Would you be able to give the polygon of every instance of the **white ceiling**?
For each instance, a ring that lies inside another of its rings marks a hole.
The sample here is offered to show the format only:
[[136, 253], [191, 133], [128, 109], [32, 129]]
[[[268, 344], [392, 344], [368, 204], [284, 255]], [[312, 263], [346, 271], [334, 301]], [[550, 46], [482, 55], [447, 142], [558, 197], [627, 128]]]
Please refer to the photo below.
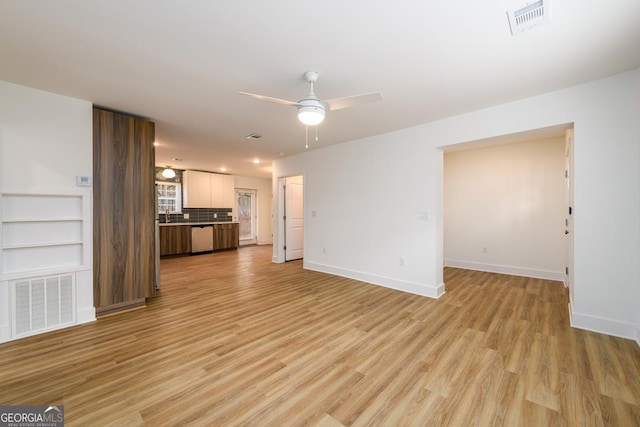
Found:
[[[328, 0], [313, 2], [294, 0], [253, 0], [231, 1], [193, 0], [0, 0], [0, 79], [93, 102], [96, 105], [149, 118], [156, 123], [156, 164], [215, 171], [226, 165], [228, 173], [269, 178], [271, 160], [305, 150], [305, 128], [297, 121], [295, 109], [239, 95], [238, 90], [298, 101], [309, 91], [301, 74], [310, 69], [321, 73], [315, 91], [321, 100], [382, 90], [384, 101], [327, 113], [325, 121], [318, 129], [319, 142], [312, 141], [308, 150], [398, 129], [550, 91], [640, 67], [640, 0], [550, 0], [550, 23], [512, 38], [505, 11], [525, 5], [527, 0], [395, 0]], [[246, 140], [245, 136], [255, 132], [265, 135], [261, 140]], [[262, 159], [259, 165], [252, 164], [254, 158]]]

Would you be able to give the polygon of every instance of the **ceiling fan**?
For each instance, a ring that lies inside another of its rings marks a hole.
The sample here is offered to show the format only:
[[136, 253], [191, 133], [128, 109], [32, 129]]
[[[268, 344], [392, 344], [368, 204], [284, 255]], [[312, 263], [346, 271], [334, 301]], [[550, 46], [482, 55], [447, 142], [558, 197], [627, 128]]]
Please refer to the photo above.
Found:
[[309, 71], [304, 73], [304, 78], [310, 85], [310, 90], [308, 95], [303, 99], [297, 102], [245, 92], [239, 92], [240, 94], [247, 95], [262, 100], [273, 102], [290, 106], [297, 107], [299, 120], [304, 124], [308, 126], [314, 126], [320, 124], [324, 119], [326, 111], [331, 111], [350, 107], [361, 104], [383, 100], [382, 92], [376, 92], [321, 101], [314, 93], [314, 83], [319, 79], [319, 72]]

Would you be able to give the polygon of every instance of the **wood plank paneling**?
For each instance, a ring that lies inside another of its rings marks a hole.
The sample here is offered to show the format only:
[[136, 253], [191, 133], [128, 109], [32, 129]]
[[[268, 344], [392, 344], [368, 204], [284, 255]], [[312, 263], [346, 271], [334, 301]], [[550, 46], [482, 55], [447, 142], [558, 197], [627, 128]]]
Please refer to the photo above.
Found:
[[93, 195], [94, 245], [94, 303], [98, 313], [114, 305], [121, 306], [128, 301], [135, 301], [153, 295], [155, 243], [154, 224], [155, 215], [154, 148], [154, 123], [142, 119], [95, 108], [93, 114], [94, 143], [93, 147], [94, 179]]
[[0, 402], [5, 405], [65, 404], [66, 426], [108, 425], [281, 426], [624, 426], [640, 425], [640, 349], [635, 342], [570, 328], [567, 313], [568, 291], [558, 282], [455, 269], [445, 269], [446, 294], [436, 300], [303, 269], [301, 260], [277, 265], [271, 262], [272, 246], [249, 246], [230, 251], [162, 260], [162, 289], [144, 308], [102, 317], [96, 322], [0, 344]]

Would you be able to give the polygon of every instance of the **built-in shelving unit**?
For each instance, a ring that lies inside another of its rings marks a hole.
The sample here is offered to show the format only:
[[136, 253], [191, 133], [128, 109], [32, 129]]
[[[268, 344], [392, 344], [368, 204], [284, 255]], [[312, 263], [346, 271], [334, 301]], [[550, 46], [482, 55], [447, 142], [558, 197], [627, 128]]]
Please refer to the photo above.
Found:
[[89, 202], [82, 194], [50, 194], [4, 193], [0, 195], [1, 212], [2, 212], [0, 225], [2, 238], [0, 247], [1, 251], [0, 272], [3, 279], [8, 280], [36, 275], [52, 274], [86, 268], [89, 262], [87, 237], [88, 235]]
[[76, 323], [76, 273], [91, 268], [91, 257], [90, 222], [91, 216], [90, 193], [82, 192], [77, 194], [6, 192], [0, 195], [0, 285], [7, 284], [11, 316], [9, 320], [12, 338], [18, 338]]

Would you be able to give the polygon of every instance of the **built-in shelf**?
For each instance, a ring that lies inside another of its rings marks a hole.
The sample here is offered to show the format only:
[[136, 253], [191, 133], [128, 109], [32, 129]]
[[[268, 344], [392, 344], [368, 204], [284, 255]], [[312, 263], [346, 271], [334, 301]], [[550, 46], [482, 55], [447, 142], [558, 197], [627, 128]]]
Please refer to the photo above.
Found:
[[90, 266], [90, 240], [90, 202], [88, 194], [44, 194], [22, 193], [2, 193], [0, 199], [0, 279], [32, 276], [44, 272], [77, 270]]
[[41, 218], [19, 219], [2, 219], [2, 223], [27, 223], [42, 222], [46, 223], [57, 222], [72, 222], [83, 221], [83, 218], [74, 217], [72, 218]]
[[35, 243], [19, 245], [14, 246], [8, 245], [2, 245], [3, 250], [27, 249], [29, 248], [48, 247], [63, 246], [72, 245], [81, 245], [84, 243], [81, 241], [71, 241], [67, 242], [51, 242]]

